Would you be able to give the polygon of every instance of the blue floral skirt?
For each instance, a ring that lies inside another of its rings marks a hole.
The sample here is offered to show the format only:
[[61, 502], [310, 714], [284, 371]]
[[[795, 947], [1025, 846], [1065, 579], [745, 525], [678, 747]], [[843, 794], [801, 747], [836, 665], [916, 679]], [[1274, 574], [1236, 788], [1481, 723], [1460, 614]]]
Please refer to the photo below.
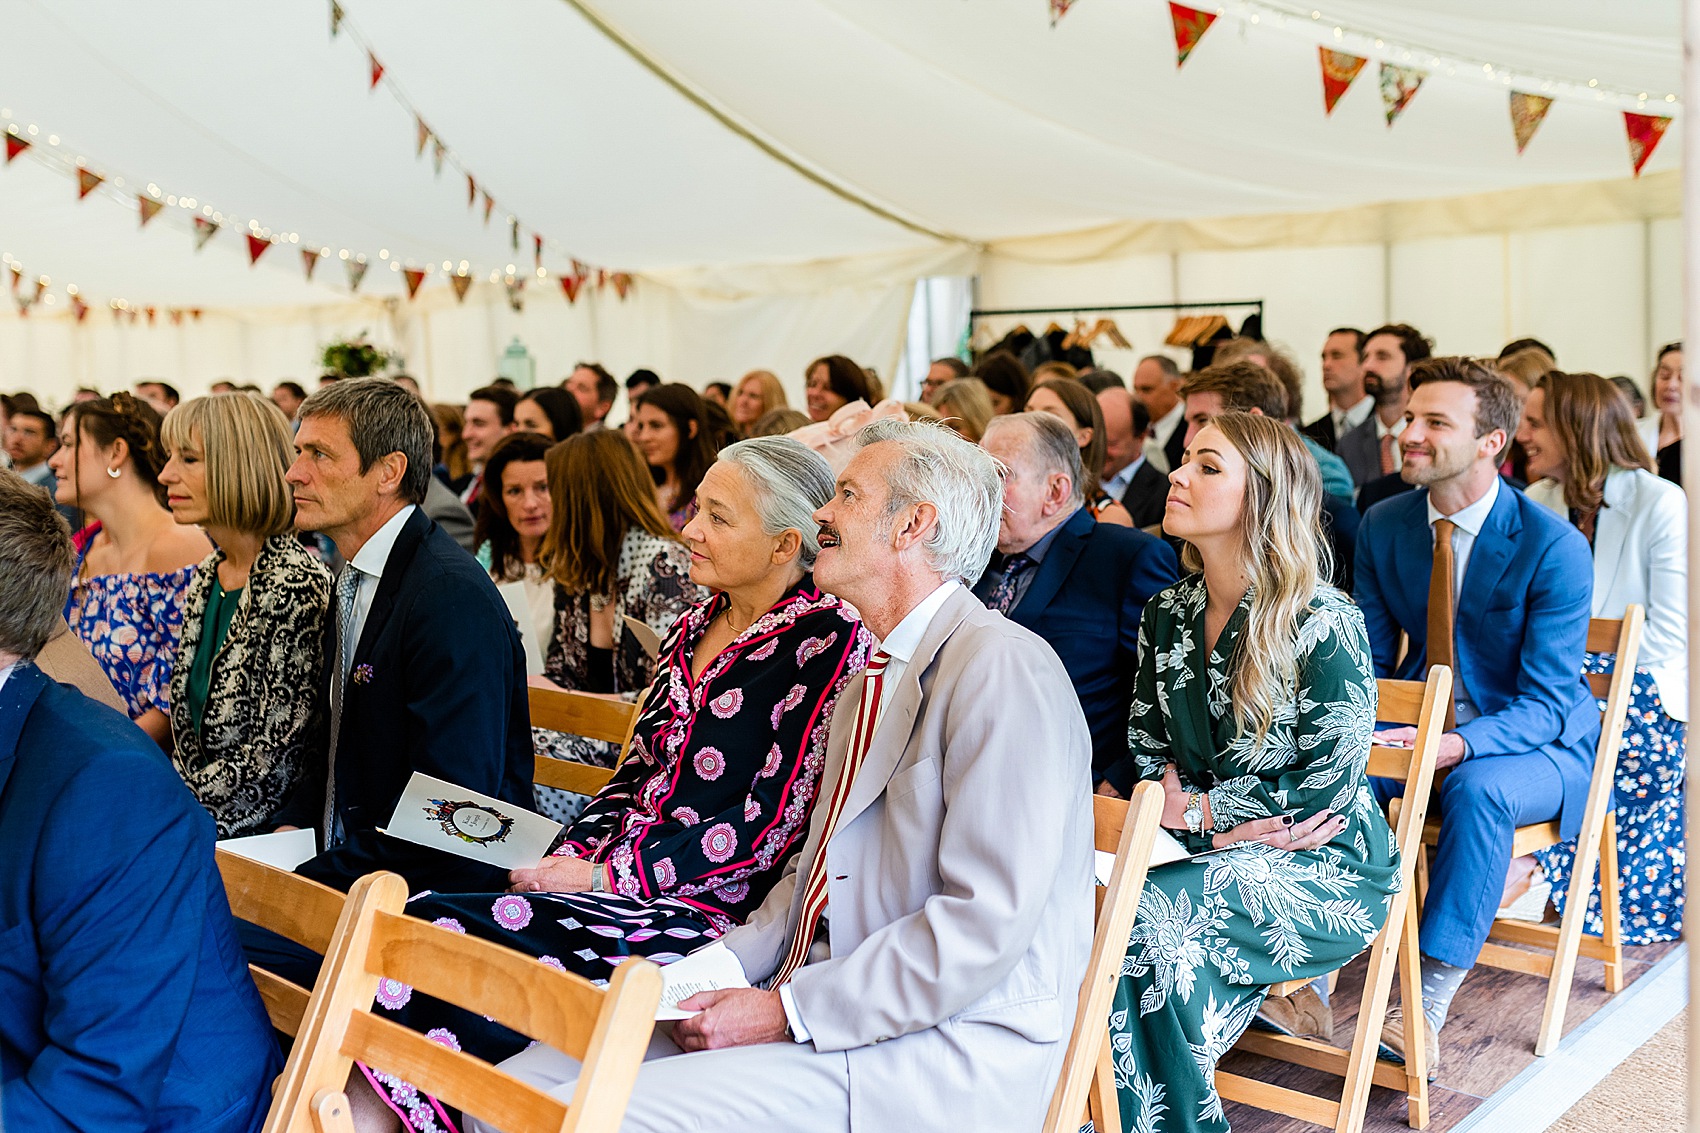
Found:
[[[1627, 944], [1647, 944], [1676, 940], [1681, 933], [1685, 881], [1684, 802], [1686, 724], [1666, 715], [1652, 674], [1637, 668], [1616, 769], [1616, 826], [1623, 940]], [[1534, 854], [1553, 886], [1552, 903], [1563, 914], [1575, 856], [1575, 839]], [[1585, 931], [1596, 936], [1604, 934], [1599, 883], [1595, 880], [1585, 921]], [[1589, 653], [1583, 671], [1601, 674], [1610, 670], [1609, 657]]]

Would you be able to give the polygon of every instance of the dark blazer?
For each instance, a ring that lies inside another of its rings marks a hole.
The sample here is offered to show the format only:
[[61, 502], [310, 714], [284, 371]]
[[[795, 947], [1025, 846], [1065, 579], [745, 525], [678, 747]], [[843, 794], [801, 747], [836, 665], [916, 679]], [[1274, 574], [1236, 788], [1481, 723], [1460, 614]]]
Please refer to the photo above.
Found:
[[[1082, 507], [1058, 531], [1027, 590], [1009, 617], [1045, 640], [1062, 661], [1077, 694], [1092, 736], [1094, 778], [1127, 755], [1128, 719], [1137, 664], [1140, 617], [1146, 600], [1179, 578], [1174, 552], [1161, 540], [1134, 529], [1099, 523]], [[987, 572], [1002, 570], [1002, 556], [995, 556]]]
[[[1563, 778], [1562, 835], [1573, 838], [1579, 829], [1600, 726], [1597, 704], [1580, 674], [1591, 606], [1594, 567], [1586, 539], [1561, 517], [1501, 483], [1499, 495], [1471, 551], [1456, 613], [1456, 677], [1481, 715], [1456, 727], [1469, 746], [1469, 759], [1536, 752], [1546, 755]], [[1399, 494], [1364, 515], [1358, 538], [1355, 597], [1365, 617], [1378, 676], [1420, 680], [1426, 668], [1427, 601], [1433, 560], [1433, 536], [1427, 520], [1427, 490]], [[1397, 664], [1400, 630], [1409, 636], [1409, 646], [1403, 661]]]
[[0, 688], [0, 1006], [0, 1124], [23, 1133], [81, 1130], [244, 1133], [262, 1126], [280, 1060], [267, 1015], [246, 968], [213, 854], [214, 826], [156, 744], [125, 717], [23, 663]]
[[1170, 484], [1166, 475], [1159, 471], [1147, 460], [1140, 464], [1120, 500], [1129, 513], [1136, 528], [1144, 528], [1162, 523]]
[[[419, 771], [532, 810], [533, 754], [522, 647], [512, 615], [485, 570], [420, 510], [407, 519], [392, 549], [353, 656], [343, 704], [335, 786], [346, 841], [299, 866], [300, 873], [344, 890], [369, 871], [387, 869], [404, 875], [412, 891], [476, 892], [506, 889], [505, 871], [378, 833], [376, 827], [387, 825], [411, 773]], [[321, 828], [326, 797], [326, 751], [322, 748], [282, 822]], [[320, 697], [327, 721], [336, 654], [334, 613], [327, 621]]]
[[1354, 483], [1360, 487], [1383, 476], [1381, 469], [1380, 444], [1377, 415], [1373, 411], [1365, 420], [1339, 437], [1334, 447], [1336, 453], [1345, 463], [1352, 476]]
[[1335, 425], [1331, 412], [1324, 412], [1319, 418], [1300, 428], [1299, 432], [1331, 452], [1336, 452], [1337, 440]]
[[1177, 468], [1181, 465], [1185, 450], [1185, 442], [1188, 425], [1184, 417], [1173, 429], [1164, 446], [1164, 452], [1171, 471]]

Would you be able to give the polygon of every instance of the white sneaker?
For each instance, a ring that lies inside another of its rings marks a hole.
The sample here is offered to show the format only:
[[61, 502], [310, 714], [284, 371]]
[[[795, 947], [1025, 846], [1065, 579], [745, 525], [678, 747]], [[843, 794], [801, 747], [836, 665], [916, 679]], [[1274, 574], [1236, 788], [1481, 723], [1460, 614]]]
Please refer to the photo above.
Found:
[[1531, 885], [1527, 891], [1510, 904], [1499, 909], [1496, 915], [1497, 919], [1513, 920], [1536, 924], [1545, 923], [1546, 909], [1552, 890], [1551, 881], [1542, 880]]

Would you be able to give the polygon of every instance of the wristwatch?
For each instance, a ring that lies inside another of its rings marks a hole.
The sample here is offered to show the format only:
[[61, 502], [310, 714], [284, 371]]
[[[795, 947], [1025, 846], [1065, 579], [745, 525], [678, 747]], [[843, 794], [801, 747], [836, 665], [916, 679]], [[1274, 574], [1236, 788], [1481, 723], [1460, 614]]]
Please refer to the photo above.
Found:
[[605, 864], [597, 863], [593, 869], [591, 881], [591, 893], [608, 893], [606, 870]]
[[1196, 836], [1202, 833], [1204, 815], [1202, 803], [1204, 795], [1199, 792], [1190, 792], [1188, 798], [1187, 804], [1183, 814], [1183, 819], [1189, 833]]

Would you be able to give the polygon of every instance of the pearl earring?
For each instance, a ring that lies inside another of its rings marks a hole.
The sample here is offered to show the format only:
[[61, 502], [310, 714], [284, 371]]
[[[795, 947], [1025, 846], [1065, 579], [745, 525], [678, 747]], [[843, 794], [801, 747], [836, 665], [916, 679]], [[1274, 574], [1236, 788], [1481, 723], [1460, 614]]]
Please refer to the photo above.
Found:
[[113, 479], [118, 479], [122, 475], [118, 468], [109, 468], [107, 471], [108, 476]]

